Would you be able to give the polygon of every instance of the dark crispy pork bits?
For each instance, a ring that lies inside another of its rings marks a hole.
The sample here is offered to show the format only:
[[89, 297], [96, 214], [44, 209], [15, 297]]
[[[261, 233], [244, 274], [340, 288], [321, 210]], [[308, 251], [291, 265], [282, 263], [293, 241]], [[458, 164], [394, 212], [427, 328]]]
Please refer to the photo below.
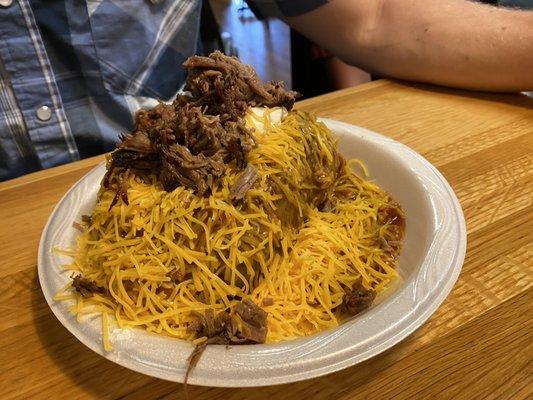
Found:
[[351, 289], [346, 290], [341, 307], [341, 311], [347, 314], [352, 315], [356, 315], [360, 313], [370, 307], [376, 296], [376, 292], [371, 289], [367, 289], [363, 286], [361, 278], [353, 284]]
[[195, 332], [197, 337], [208, 337], [204, 343], [197, 345], [188, 359], [189, 363], [186, 373], [184, 383], [186, 387], [189, 374], [196, 365], [201, 357], [207, 345], [214, 344], [226, 345], [235, 344], [245, 344], [264, 343], [266, 339], [267, 329], [267, 313], [253, 302], [246, 299], [238, 303], [234, 310], [236, 315], [241, 318], [240, 328], [235, 318], [227, 310], [222, 311], [215, 315], [214, 310], [208, 310], [203, 314], [195, 312], [193, 314], [196, 318], [195, 322], [189, 326], [189, 330]]
[[254, 303], [249, 300], [244, 300], [236, 306], [235, 311], [242, 319], [242, 326], [241, 331], [236, 334], [249, 343], [265, 343], [267, 332], [267, 313]]
[[192, 352], [188, 358], [188, 364], [184, 380], [185, 399], [189, 399], [187, 386], [188, 378], [190, 373], [196, 366], [206, 348], [206, 343], [196, 345]]
[[[261, 83], [252, 67], [242, 64], [235, 58], [226, 56], [219, 52], [214, 52], [208, 57], [192, 56], [183, 65], [189, 72], [186, 85], [187, 95], [179, 95], [172, 104], [161, 104], [150, 110], [141, 110], [136, 114], [134, 131], [121, 136], [121, 142], [112, 154], [109, 168], [103, 183], [105, 187], [112, 188], [117, 192], [111, 207], [121, 198], [127, 205], [127, 188], [125, 171], [131, 171], [142, 176], [147, 172], [156, 173], [165, 190], [171, 191], [180, 185], [192, 189], [199, 195], [208, 195], [214, 182], [224, 174], [228, 164], [234, 162], [238, 168], [245, 169], [248, 152], [255, 146], [253, 135], [245, 126], [244, 116], [249, 106], [283, 106], [291, 110], [297, 93], [285, 90], [279, 82]], [[237, 192], [238, 198], [243, 193]]]
[[85, 230], [84, 226], [76, 221], [75, 220], [72, 224], [73, 227], [81, 232], [84, 232]]
[[265, 306], [270, 306], [274, 304], [274, 300], [272, 298], [268, 297], [266, 298], [264, 298], [262, 303], [264, 307]]
[[246, 299], [238, 303], [234, 310], [236, 315], [240, 316], [241, 324], [241, 328], [233, 316], [227, 311], [222, 311], [215, 315], [214, 310], [208, 310], [204, 313], [194, 313], [196, 320], [188, 329], [195, 332], [197, 337], [207, 337], [207, 344], [233, 344], [256, 343], [264, 343], [266, 339], [267, 329], [267, 313], [253, 302]]
[[146, 133], [141, 131], [136, 133], [135, 135], [131, 134], [125, 134], [120, 137], [121, 142], [118, 146], [119, 149], [133, 151], [131, 152], [140, 153], [151, 154], [156, 152], [150, 139]]
[[72, 285], [78, 293], [79, 293], [84, 297], [91, 297], [95, 293], [105, 293], [105, 289], [99, 286], [93, 281], [83, 277], [81, 274], [72, 277], [73, 281]]
[[110, 204], [109, 209], [110, 211], [117, 202], [119, 198], [128, 206], [129, 202], [127, 195], [128, 185], [127, 181], [129, 174], [129, 170], [127, 169], [120, 172], [113, 177], [115, 189], [115, 194]]
[[291, 109], [298, 94], [294, 92], [285, 90], [281, 82], [272, 81], [266, 84], [262, 84], [255, 71], [251, 66], [243, 64], [236, 58], [226, 56], [217, 51], [208, 57], [196, 56], [191, 57], [183, 64], [190, 72], [185, 89], [191, 93], [195, 104], [206, 105], [210, 114], [221, 115], [221, 119], [234, 119], [243, 116], [249, 106], [265, 106], [269, 107], [282, 106]]
[[249, 189], [253, 187], [259, 177], [256, 167], [252, 165], [248, 165], [241, 173], [232, 187], [230, 191], [230, 200], [235, 201], [241, 200]]
[[389, 231], [388, 239], [382, 236], [377, 236], [376, 242], [378, 247], [379, 247], [385, 252], [394, 257], [397, 257], [401, 246], [401, 243], [405, 229], [405, 219], [399, 205], [393, 203], [379, 210], [378, 215], [380, 224], [387, 225], [388, 233]]

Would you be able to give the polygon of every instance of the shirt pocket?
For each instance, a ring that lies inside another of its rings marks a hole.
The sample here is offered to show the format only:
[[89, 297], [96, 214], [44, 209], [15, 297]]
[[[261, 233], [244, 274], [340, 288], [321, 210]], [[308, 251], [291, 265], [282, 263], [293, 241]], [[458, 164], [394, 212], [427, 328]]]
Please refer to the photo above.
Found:
[[107, 90], [129, 95], [153, 97], [161, 99], [169, 99], [180, 89], [185, 79], [186, 74], [181, 65], [186, 58], [195, 53], [197, 45], [199, 20], [201, 0], [167, 0], [155, 4], [148, 0], [94, 0], [87, 2], [91, 32], [97, 59], [104, 84]]

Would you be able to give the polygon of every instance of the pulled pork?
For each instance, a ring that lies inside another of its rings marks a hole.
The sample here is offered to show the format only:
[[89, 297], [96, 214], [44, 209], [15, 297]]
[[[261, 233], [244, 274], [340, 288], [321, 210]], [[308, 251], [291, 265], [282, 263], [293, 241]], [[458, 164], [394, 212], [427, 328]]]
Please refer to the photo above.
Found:
[[345, 293], [341, 307], [341, 311], [349, 315], [356, 315], [369, 308], [376, 296], [376, 292], [371, 289], [367, 289], [363, 286], [361, 278], [353, 284], [351, 289], [345, 290]]
[[185, 88], [192, 95], [194, 104], [208, 107], [209, 114], [220, 115], [222, 120], [229, 119], [238, 119], [244, 115], [248, 107], [261, 106], [271, 107], [282, 106], [290, 110], [298, 96], [296, 92], [286, 91], [281, 82], [273, 81], [263, 85], [255, 71], [250, 65], [243, 64], [236, 58], [226, 56], [216, 50], [207, 57], [193, 56], [186, 60], [183, 66], [189, 70], [189, 76]]
[[[195, 324], [192, 324], [189, 329], [195, 331], [197, 337], [207, 337], [206, 344], [241, 344], [264, 343], [266, 339], [267, 329], [267, 313], [253, 302], [246, 299], [236, 305], [234, 309], [234, 316], [227, 311], [221, 311], [216, 316], [212, 310], [207, 310], [204, 314], [198, 313], [194, 313], [197, 319]], [[239, 317], [240, 323], [235, 319]]]
[[[267, 313], [253, 302], [247, 299], [238, 303], [234, 309], [234, 316], [227, 310], [220, 312], [215, 316], [213, 310], [208, 310], [203, 314], [195, 312], [196, 322], [188, 328], [195, 331], [197, 337], [207, 337], [206, 341], [196, 346], [188, 359], [188, 366], [184, 380], [184, 386], [187, 394], [187, 383], [189, 375], [198, 362], [206, 348], [210, 344], [220, 344], [224, 345], [237, 344], [247, 344], [264, 343], [266, 339], [267, 329]], [[235, 319], [239, 318], [240, 325]]]
[[259, 177], [257, 170], [253, 165], [248, 165], [237, 179], [235, 183], [232, 187], [230, 191], [230, 200], [235, 201], [241, 200], [249, 189], [252, 188]]
[[99, 286], [93, 281], [83, 277], [81, 274], [72, 277], [73, 282], [72, 284], [76, 291], [84, 297], [91, 297], [95, 293], [105, 293], [105, 289]]
[[[111, 155], [109, 168], [103, 183], [105, 188], [113, 188], [116, 192], [111, 208], [120, 200], [127, 204], [127, 188], [126, 181], [128, 171], [141, 175], [146, 172], [156, 172], [165, 190], [171, 191], [180, 186], [185, 186], [201, 196], [208, 195], [214, 182], [224, 174], [228, 165], [234, 161], [238, 168], [245, 169], [247, 153], [255, 146], [253, 134], [245, 127], [244, 116], [249, 106], [283, 106], [291, 110], [297, 94], [283, 89], [280, 82], [261, 83], [252, 67], [241, 63], [235, 58], [215, 52], [207, 57], [194, 56], [187, 59], [183, 65], [189, 72], [185, 89], [188, 93], [177, 97], [172, 104], [161, 104], [150, 110], [139, 110], [135, 117], [135, 126], [132, 132], [121, 136], [121, 142]], [[249, 185], [245, 184], [234, 195], [239, 198]]]

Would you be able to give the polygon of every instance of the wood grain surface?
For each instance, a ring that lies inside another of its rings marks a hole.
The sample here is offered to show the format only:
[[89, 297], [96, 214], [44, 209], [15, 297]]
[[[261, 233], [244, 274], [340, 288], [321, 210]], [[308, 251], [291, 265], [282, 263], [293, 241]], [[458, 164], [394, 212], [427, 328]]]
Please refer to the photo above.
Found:
[[[459, 197], [467, 220], [468, 246], [463, 270], [451, 294], [427, 323], [398, 345], [369, 361], [327, 376], [297, 383], [260, 388], [226, 389], [191, 386], [190, 399], [232, 400], [243, 399], [523, 399], [533, 398], [533, 306], [533, 99], [520, 95], [499, 95], [465, 92], [387, 81], [379, 81], [298, 103], [298, 107], [323, 116], [359, 125], [401, 141], [423, 155], [445, 175]], [[40, 172], [0, 184], [0, 398], [5, 399], [182, 399], [184, 394], [181, 385], [145, 376], [116, 365], [89, 350], [63, 328], [50, 311], [42, 295], [36, 273], [37, 249], [41, 232], [52, 208], [69, 187], [103, 158], [98, 157]]]

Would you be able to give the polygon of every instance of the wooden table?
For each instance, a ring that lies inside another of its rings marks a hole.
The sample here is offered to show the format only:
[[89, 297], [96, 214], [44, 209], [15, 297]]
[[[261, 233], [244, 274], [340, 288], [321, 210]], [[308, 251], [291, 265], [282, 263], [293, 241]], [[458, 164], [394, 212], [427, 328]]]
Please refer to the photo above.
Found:
[[[533, 397], [533, 321], [532, 317], [533, 291], [533, 99], [518, 95], [489, 95], [403, 84], [387, 81], [377, 82], [301, 102], [297, 107], [328, 117], [363, 126], [399, 140], [422, 154], [444, 174], [459, 197], [467, 219], [468, 247], [463, 270], [451, 294], [430, 320], [403, 342], [371, 360], [331, 375], [293, 384], [260, 388], [236, 389], [190, 387], [190, 399], [389, 399], [393, 398], [418, 399], [524, 399]], [[98, 157], [40, 172], [0, 184], [0, 397], [26, 399], [120, 398], [124, 399], [183, 398], [183, 386], [135, 373], [104, 359], [81, 344], [53, 316], [42, 295], [36, 273], [37, 250], [41, 231], [53, 207], [66, 190], [102, 158]]]

